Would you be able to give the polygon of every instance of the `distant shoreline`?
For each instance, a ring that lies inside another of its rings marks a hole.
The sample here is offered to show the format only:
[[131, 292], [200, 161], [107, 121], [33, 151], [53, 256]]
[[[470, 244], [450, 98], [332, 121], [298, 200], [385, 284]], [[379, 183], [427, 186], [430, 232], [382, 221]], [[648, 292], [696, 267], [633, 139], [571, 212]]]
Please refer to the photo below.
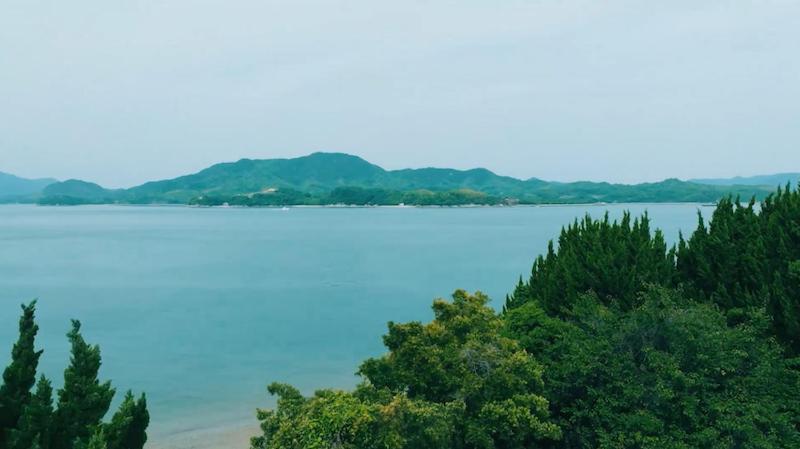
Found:
[[670, 178], [657, 182], [630, 184], [582, 181], [574, 182], [553, 182], [535, 178], [521, 179], [499, 175], [482, 168], [468, 170], [433, 168], [386, 170], [359, 157], [342, 153], [319, 153], [288, 159], [242, 159], [235, 162], [219, 163], [197, 172], [175, 178], [153, 181], [129, 188], [109, 189], [92, 182], [76, 179], [55, 182], [43, 187], [31, 183], [26, 193], [10, 191], [0, 193], [0, 201], [30, 202], [51, 205], [107, 204], [116, 203], [161, 203], [215, 206], [226, 204], [252, 207], [298, 205], [356, 205], [483, 206], [529, 204], [564, 204], [644, 202], [715, 202], [724, 197], [763, 198], [773, 192], [775, 186], [702, 184]]
[[319, 205], [292, 205], [278, 206], [266, 205], [262, 206], [256, 205], [252, 206], [234, 205], [198, 205], [174, 203], [112, 203], [80, 204], [49, 204], [27, 203], [0, 203], [0, 207], [5, 206], [32, 206], [46, 208], [70, 208], [108, 206], [132, 207], [173, 208], [216, 209], [267, 209], [280, 210], [285, 208], [292, 209], [374, 209], [378, 208], [397, 209], [465, 209], [490, 208], [494, 209], [515, 208], [558, 207], [584, 206], [588, 207], [634, 205], [689, 205], [693, 204], [703, 207], [715, 207], [716, 203], [691, 201], [666, 201], [662, 202], [648, 201], [641, 202], [606, 202], [584, 203], [545, 203], [505, 205], [500, 204], [494, 205], [477, 204], [455, 205], [347, 205], [341, 204]]

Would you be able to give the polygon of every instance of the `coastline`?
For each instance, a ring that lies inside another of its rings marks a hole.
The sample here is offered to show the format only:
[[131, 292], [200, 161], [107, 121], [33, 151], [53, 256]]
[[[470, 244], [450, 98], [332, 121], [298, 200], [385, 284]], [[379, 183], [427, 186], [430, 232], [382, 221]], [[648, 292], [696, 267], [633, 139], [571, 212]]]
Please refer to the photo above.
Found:
[[638, 202], [603, 202], [571, 203], [527, 203], [510, 205], [498, 204], [430, 205], [349, 205], [341, 204], [319, 205], [302, 205], [270, 206], [215, 205], [211, 206], [174, 203], [93, 203], [64, 205], [50, 204], [40, 204], [33, 202], [0, 202], [0, 206], [31, 206], [47, 208], [109, 207], [107, 206], [124, 207], [161, 208], [223, 209], [333, 209], [374, 209], [378, 208], [399, 209], [456, 209], [463, 208], [467, 209], [484, 208], [501, 209], [516, 208], [561, 207], [582, 206], [591, 207], [637, 205], [695, 205], [703, 207], [716, 207], [715, 203], [696, 201], [642, 201]]
[[237, 423], [218, 427], [188, 430], [165, 435], [151, 436], [146, 444], [145, 449], [248, 449], [250, 445], [250, 438], [260, 434], [260, 429], [257, 422], [250, 420], [246, 423]]

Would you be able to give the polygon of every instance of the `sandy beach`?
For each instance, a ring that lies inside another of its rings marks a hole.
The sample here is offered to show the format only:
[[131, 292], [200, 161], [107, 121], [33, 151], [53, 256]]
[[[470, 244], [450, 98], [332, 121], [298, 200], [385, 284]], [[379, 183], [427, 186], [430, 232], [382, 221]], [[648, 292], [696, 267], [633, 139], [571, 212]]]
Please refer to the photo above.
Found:
[[161, 437], [152, 437], [145, 447], [149, 449], [249, 449], [251, 437], [259, 434], [260, 430], [257, 424], [239, 425], [210, 429], [187, 431]]

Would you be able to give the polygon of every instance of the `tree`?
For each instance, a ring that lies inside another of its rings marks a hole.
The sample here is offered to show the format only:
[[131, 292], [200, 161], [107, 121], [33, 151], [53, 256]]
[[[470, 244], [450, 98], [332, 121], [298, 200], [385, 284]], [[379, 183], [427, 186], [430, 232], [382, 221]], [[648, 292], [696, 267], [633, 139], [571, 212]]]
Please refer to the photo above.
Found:
[[98, 379], [98, 374], [101, 363], [100, 349], [97, 345], [92, 346], [86, 343], [80, 332], [81, 325], [79, 321], [73, 319], [71, 331], [67, 335], [71, 343], [71, 362], [64, 374], [64, 385], [58, 392], [58, 407], [55, 414], [53, 434], [53, 449], [72, 449], [77, 442], [88, 441], [108, 410], [115, 391], [111, 386], [110, 382], [100, 383]]
[[730, 198], [724, 198], [718, 202], [708, 228], [704, 222], [702, 216], [698, 216], [698, 225], [688, 244], [681, 235], [678, 248], [677, 268], [690, 293], [699, 300], [710, 300], [717, 304], [735, 320], [749, 309], [764, 306], [767, 296], [769, 283], [765, 275], [765, 266], [764, 262], [766, 255], [760, 218], [755, 209], [755, 200], [751, 200], [746, 206]]
[[131, 391], [128, 391], [122, 403], [110, 422], [105, 428], [105, 432], [108, 449], [142, 449], [147, 439], [146, 429], [149, 423], [149, 414], [146, 407], [146, 399], [144, 393], [137, 401], [134, 397]]
[[104, 431], [102, 427], [98, 427], [88, 440], [87, 442], [79, 442], [75, 445], [77, 449], [108, 449], [108, 448]]
[[763, 315], [754, 314], [746, 323], [729, 326], [726, 315], [715, 306], [686, 299], [679, 293], [661, 288], [654, 288], [644, 293], [639, 306], [627, 311], [608, 306], [592, 295], [582, 297], [572, 308], [569, 319], [549, 317], [534, 302], [507, 312], [506, 332], [515, 336], [545, 364], [545, 396], [551, 401], [553, 417], [564, 431], [564, 440], [553, 447], [574, 448], [800, 448], [800, 409], [796, 398], [800, 397], [800, 383], [796, 360], [785, 359], [780, 346], [768, 336], [769, 320]]
[[367, 449], [380, 447], [375, 442], [378, 437], [376, 430], [376, 406], [359, 400], [352, 394], [340, 391], [326, 390], [319, 391], [311, 398], [306, 399], [293, 387], [283, 384], [271, 384], [268, 389], [270, 393], [279, 397], [277, 411], [259, 411], [259, 418], [262, 422], [263, 436], [252, 439], [252, 447], [256, 449], [326, 449], [335, 447], [341, 449]]
[[606, 303], [612, 300], [619, 302], [625, 308], [633, 307], [640, 291], [648, 284], [671, 285], [675, 277], [674, 251], [668, 249], [662, 233], [658, 230], [651, 233], [648, 214], [632, 220], [629, 213], [625, 213], [620, 221], [611, 222], [607, 213], [602, 220], [595, 220], [588, 216], [562, 229], [557, 246], [551, 241], [546, 254], [535, 259], [530, 279], [525, 283], [521, 280], [514, 292], [507, 300], [505, 308], [510, 309], [535, 300], [548, 314], [557, 315], [567, 312], [580, 295], [590, 291]]
[[30, 391], [36, 381], [36, 373], [38, 362], [42, 352], [35, 349], [35, 338], [38, 331], [38, 326], [35, 322], [35, 316], [36, 300], [26, 305], [22, 305], [22, 315], [19, 321], [19, 337], [12, 350], [10, 365], [3, 371], [3, 383], [0, 387], [0, 448], [6, 446], [9, 433], [12, 429], [16, 428], [25, 408], [31, 397]]
[[772, 333], [789, 349], [789, 355], [800, 354], [800, 225], [800, 188], [793, 191], [787, 186], [768, 197], [757, 207], [754, 200], [745, 205], [736, 200], [725, 198], [719, 202], [707, 227], [701, 216], [696, 230], [688, 240], [680, 239], [677, 252], [678, 281], [686, 286], [688, 293], [697, 299], [712, 301], [722, 308], [732, 325], [747, 319], [750, 311], [765, 308], [770, 316]]
[[282, 384], [272, 384], [268, 390], [279, 398], [276, 410], [259, 410], [263, 435], [252, 439], [252, 449], [350, 448], [362, 449], [523, 449], [560, 437], [560, 429], [549, 420], [547, 402], [540, 394], [543, 388], [541, 366], [512, 340], [500, 335], [502, 320], [487, 306], [488, 298], [480, 292], [472, 295], [460, 290], [454, 293], [452, 302], [438, 300], [434, 302], [435, 321], [425, 325], [415, 322], [404, 324], [389, 323], [389, 332], [383, 339], [390, 353], [382, 357], [365, 361], [359, 371], [366, 381], [353, 392], [322, 390], [307, 399], [292, 387]]
[[425, 325], [415, 322], [404, 324], [389, 323], [389, 332], [383, 339], [390, 353], [380, 358], [366, 360], [359, 370], [373, 388], [397, 394], [405, 394], [410, 399], [443, 406], [458, 412], [454, 447], [512, 449], [528, 447], [542, 440], [557, 439], [561, 432], [548, 420], [548, 402], [540, 395], [542, 388], [542, 367], [513, 340], [501, 336], [502, 321], [487, 305], [488, 297], [479, 292], [473, 295], [461, 290], [454, 292], [452, 302], [437, 299], [433, 306], [435, 321]]
[[766, 254], [766, 273], [771, 282], [767, 308], [772, 319], [774, 332], [780, 341], [784, 342], [793, 354], [800, 354], [800, 186], [792, 192], [788, 184], [784, 189], [780, 189], [763, 202], [761, 209], [762, 232]]
[[36, 391], [25, 408], [19, 423], [18, 429], [14, 429], [10, 434], [8, 447], [12, 449], [30, 449], [35, 447], [39, 449], [49, 449], [51, 445], [50, 431], [53, 414], [53, 389], [50, 381], [42, 375], [36, 385]]

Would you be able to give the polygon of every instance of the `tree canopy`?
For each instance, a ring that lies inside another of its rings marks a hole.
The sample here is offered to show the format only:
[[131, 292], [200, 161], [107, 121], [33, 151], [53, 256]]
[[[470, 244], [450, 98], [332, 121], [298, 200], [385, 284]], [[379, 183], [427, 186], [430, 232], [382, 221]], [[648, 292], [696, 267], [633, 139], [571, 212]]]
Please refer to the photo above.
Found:
[[353, 393], [326, 390], [320, 391], [310, 398], [305, 398], [294, 388], [279, 384], [270, 386], [270, 393], [279, 395], [277, 410], [259, 412], [264, 435], [253, 440], [253, 449], [338, 447], [347, 448], [406, 448], [523, 449], [544, 440], [560, 438], [560, 429], [549, 420], [547, 400], [542, 396], [541, 366], [511, 339], [501, 335], [502, 321], [487, 305], [488, 298], [480, 293], [470, 294], [460, 290], [454, 293], [452, 302], [437, 300], [433, 306], [435, 318], [431, 323], [390, 324], [384, 342], [389, 352], [383, 357], [365, 361], [359, 371], [365, 382]]
[[[108, 411], [115, 392], [109, 381], [101, 382], [98, 378], [101, 362], [99, 346], [87, 343], [82, 336], [80, 321], [73, 320], [71, 329], [67, 336], [71, 345], [70, 363], [64, 372], [64, 383], [57, 393], [57, 405], [53, 405], [53, 388], [51, 383], [43, 374], [36, 382], [36, 373], [41, 350], [35, 350], [35, 337], [39, 328], [35, 322], [36, 301], [27, 305], [23, 305], [19, 328], [20, 336], [12, 351], [12, 361], [4, 372], [3, 383], [0, 387], [0, 401], [3, 419], [0, 429], [0, 449], [78, 449], [91, 448], [114, 449], [142, 449], [147, 438], [146, 429], [149, 423], [149, 416], [144, 395], [137, 401], [129, 391], [119, 409], [114, 415], [110, 423], [105, 424], [101, 421]], [[30, 391], [36, 383], [35, 391]]]
[[679, 292], [658, 287], [644, 292], [639, 306], [629, 310], [606, 306], [593, 295], [584, 295], [573, 306], [568, 320], [548, 316], [534, 301], [509, 311], [506, 317], [507, 334], [516, 338], [544, 364], [544, 385], [554, 418], [564, 431], [564, 440], [554, 447], [583, 448], [735, 448], [740, 447], [787, 448], [800, 446], [798, 398], [800, 394], [800, 381], [796, 360], [784, 358], [781, 347], [770, 335], [766, 316], [730, 327], [724, 314], [715, 305], [689, 300]]

